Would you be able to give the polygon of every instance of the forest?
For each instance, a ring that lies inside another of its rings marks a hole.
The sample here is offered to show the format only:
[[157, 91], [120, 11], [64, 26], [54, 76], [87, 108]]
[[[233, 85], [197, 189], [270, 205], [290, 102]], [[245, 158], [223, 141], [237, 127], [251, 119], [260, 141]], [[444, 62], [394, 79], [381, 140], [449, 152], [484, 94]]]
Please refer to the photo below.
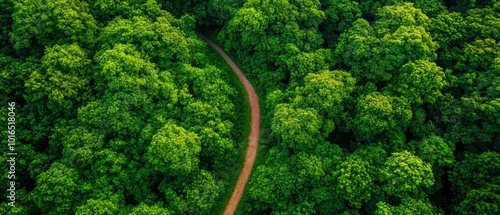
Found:
[[[248, 138], [249, 110], [245, 93], [229, 67], [194, 31], [202, 32], [223, 48], [251, 81], [259, 97], [262, 117], [259, 152], [243, 196], [235, 214], [254, 215], [332, 214], [355, 215], [500, 214], [500, 0], [149, 0], [0, 0], [0, 115], [3, 165], [1, 171], [0, 188], [5, 191], [0, 206], [0, 214], [27, 215], [96, 214], [100, 215], [131, 214], [185, 215], [221, 214], [226, 204], [240, 170]], [[10, 150], [11, 124], [15, 126], [15, 208], [9, 195], [13, 180]]]

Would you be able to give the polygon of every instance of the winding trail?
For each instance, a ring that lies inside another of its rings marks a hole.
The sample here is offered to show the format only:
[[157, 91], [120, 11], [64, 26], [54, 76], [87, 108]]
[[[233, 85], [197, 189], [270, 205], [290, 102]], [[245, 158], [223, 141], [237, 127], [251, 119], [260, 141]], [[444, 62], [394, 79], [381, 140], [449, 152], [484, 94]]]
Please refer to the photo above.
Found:
[[251, 130], [249, 136], [249, 141], [242, 170], [239, 176], [230, 199], [229, 200], [224, 212], [223, 215], [232, 215], [235, 211], [244, 191], [254, 164], [256, 158], [259, 138], [261, 117], [258, 97], [255, 92], [254, 88], [234, 62], [230, 58], [222, 49], [206, 37], [200, 33], [196, 32], [197, 35], [218, 52], [238, 77], [240, 81], [243, 85], [247, 93], [251, 110]]

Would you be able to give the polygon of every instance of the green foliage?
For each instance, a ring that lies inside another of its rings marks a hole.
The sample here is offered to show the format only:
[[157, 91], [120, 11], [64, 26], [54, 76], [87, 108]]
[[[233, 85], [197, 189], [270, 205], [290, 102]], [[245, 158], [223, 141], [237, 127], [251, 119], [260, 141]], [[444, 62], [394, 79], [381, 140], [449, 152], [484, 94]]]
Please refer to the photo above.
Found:
[[[320, 10], [320, 3], [318, 0], [296, 1], [281, 0], [277, 1], [263, 1], [253, 0], [246, 1], [242, 8], [235, 12], [234, 16], [221, 31], [217, 39], [222, 42], [226, 50], [239, 56], [241, 63], [243, 69], [248, 71], [248, 76], [254, 80], [259, 80], [258, 84], [262, 90], [269, 91], [276, 89], [278, 84], [285, 79], [288, 74], [286, 70], [287, 47], [292, 44], [299, 50], [307, 52], [311, 52], [319, 48], [323, 42], [323, 40], [317, 29], [319, 25], [325, 18], [324, 12]], [[251, 59], [247, 57], [251, 55]]]
[[193, 0], [185, 0], [181, 1], [159, 1], [162, 5], [166, 6], [167, 10], [172, 13], [176, 16], [180, 16], [184, 13], [188, 13], [194, 16], [198, 25], [207, 26], [211, 26], [215, 25], [220, 26], [226, 24], [233, 16], [236, 11], [244, 4], [244, 0], [211, 0], [207, 1]]
[[154, 82], [158, 82], [158, 72], [157, 72], [154, 64], [142, 58], [141, 54], [131, 45], [118, 44], [112, 48], [106, 51], [96, 57], [96, 61], [99, 62], [99, 72], [94, 73], [96, 81], [96, 89], [103, 93], [107, 91], [111, 93], [125, 92], [130, 93], [135, 93], [143, 91], [147, 94], [153, 94], [156, 86], [155, 86]]
[[95, 43], [98, 28], [98, 24], [89, 13], [88, 3], [80, 1], [57, 0], [46, 2], [39, 0], [15, 0], [14, 3], [14, 11], [12, 15], [13, 21], [12, 27], [11, 40], [15, 43], [14, 48], [19, 50], [29, 48], [32, 44], [31, 40], [35, 40], [39, 45], [47, 46], [51, 46], [56, 44], [60, 44], [76, 42], [88, 45]]
[[[0, 214], [212, 214], [215, 208], [222, 208], [234, 183], [229, 175], [237, 175], [239, 152], [244, 152], [247, 124], [244, 92], [236, 91], [232, 82], [237, 80], [222, 60], [209, 51], [209, 46], [195, 36], [195, 29], [217, 39], [253, 84], [262, 102], [262, 122], [258, 160], [245, 191], [239, 214], [499, 214], [500, 86], [500, 2], [496, 0], [481, 1], [397, 0], [247, 0], [187, 0], [183, 1], [137, 0], [114, 1], [102, 0], [0, 0], [0, 102], [16, 102], [16, 149], [20, 156], [16, 163], [16, 207], [0, 205]], [[0, 180], [4, 190], [9, 183], [5, 168]], [[7, 108], [2, 108], [0, 120], [7, 125]]]
[[113, 201], [107, 200], [99, 200], [89, 199], [86, 204], [78, 207], [75, 214], [80, 215], [87, 214], [104, 215], [108, 215], [117, 214], [119, 210], [119, 207]]
[[470, 44], [465, 44], [463, 57], [460, 59], [455, 68], [462, 70], [477, 71], [483, 71], [489, 69], [490, 66], [494, 59], [500, 55], [500, 45], [493, 39], [488, 38], [484, 40], [476, 40]]
[[376, 215], [410, 215], [408, 214], [415, 215], [433, 215], [442, 214], [435, 209], [429, 202], [411, 198], [403, 198], [400, 205], [394, 206], [390, 205], [384, 202], [377, 203], [377, 209], [375, 212]]
[[362, 14], [358, 2], [349, 0], [326, 0], [327, 9], [325, 11], [326, 19], [322, 25], [324, 29], [323, 33], [325, 37], [327, 43], [329, 47], [333, 47], [338, 38], [338, 36], [340, 33], [349, 29], [357, 19], [361, 18]]
[[141, 203], [141, 204], [133, 209], [133, 211], [128, 215], [170, 215], [171, 213], [166, 209], [156, 205], [150, 206], [143, 203]]
[[0, 3], [0, 48], [0, 53], [5, 53], [5, 54], [11, 51], [11, 47], [9, 47], [9, 40], [8, 42], [10, 28], [12, 24], [13, 20], [12, 19], [12, 14], [14, 9], [14, 5], [12, 1], [8, 0], [1, 0]]
[[447, 85], [445, 78], [445, 74], [439, 66], [434, 63], [422, 60], [418, 60], [414, 62], [409, 62], [401, 67], [399, 74], [395, 80], [393, 85], [389, 84], [388, 88], [393, 89], [402, 97], [407, 98], [410, 103], [415, 104], [422, 104], [423, 102], [434, 103], [441, 95], [442, 97], [441, 89]]
[[26, 61], [24, 62], [16, 60], [14, 58], [0, 54], [0, 91], [1, 93], [0, 98], [2, 102], [7, 102], [13, 98], [17, 100], [22, 98], [25, 90], [24, 83], [29, 77], [33, 70], [40, 68], [40, 63], [38, 59], [32, 58], [26, 59]]
[[216, 202], [217, 199], [221, 190], [220, 184], [218, 184], [210, 174], [206, 170], [201, 170], [201, 171], [190, 186], [186, 188], [186, 194], [187, 204], [191, 206], [187, 209], [189, 214], [209, 214], [211, 209]]
[[75, 169], [67, 167], [65, 165], [58, 163], [54, 163], [49, 170], [39, 175], [36, 181], [36, 187], [31, 194], [34, 202], [41, 212], [45, 214], [61, 214], [74, 213], [76, 208], [75, 207], [82, 200], [78, 197], [81, 191], [79, 188], [80, 184], [78, 173]]
[[[331, 165], [337, 165], [343, 155], [341, 149], [337, 146], [323, 142], [316, 145], [316, 151], [315, 155], [302, 152], [296, 154], [290, 157], [290, 154], [278, 148], [273, 148], [268, 152], [272, 157], [268, 158], [263, 165], [260, 165], [255, 169], [249, 182], [248, 197], [253, 201], [252, 210], [256, 213], [289, 214], [313, 214], [318, 213], [325, 214], [338, 213], [342, 212], [346, 207], [342, 204], [338, 204], [339, 195], [334, 195], [333, 179], [327, 171], [334, 167]], [[316, 209], [314, 205], [318, 206]]]
[[318, 132], [322, 123], [321, 118], [318, 116], [317, 111], [311, 108], [304, 109], [300, 108], [294, 108], [287, 104], [281, 104], [277, 106], [272, 123], [272, 128], [274, 132], [282, 138], [283, 142], [293, 149], [305, 149], [310, 148], [314, 145], [316, 141], [314, 137]]
[[438, 136], [432, 135], [427, 137], [426, 137], [416, 144], [416, 155], [420, 157], [423, 161], [428, 163], [435, 167], [441, 167], [450, 166], [455, 162], [453, 153], [455, 149], [455, 145], [449, 142]]
[[147, 53], [153, 63], [156, 63], [160, 69], [166, 69], [171, 67], [174, 62], [186, 62], [190, 58], [190, 54], [188, 42], [184, 32], [180, 29], [178, 24], [171, 16], [167, 16], [158, 17], [155, 22], [143, 17], [134, 17], [130, 19], [126, 19], [118, 18], [109, 23], [103, 30], [99, 37], [102, 44], [102, 50], [112, 49], [119, 44], [129, 44], [135, 46], [137, 50]]
[[496, 3], [494, 7], [476, 8], [471, 9], [467, 10], [465, 19], [468, 24], [466, 28], [467, 29], [466, 33], [467, 37], [471, 40], [478, 39], [485, 39], [489, 38], [493, 39], [498, 40], [500, 39], [499, 34], [500, 29], [499, 22], [500, 17], [498, 12], [500, 11], [500, 4]]
[[425, 30], [430, 22], [429, 18], [419, 10], [414, 8], [411, 4], [405, 3], [392, 6], [387, 6], [380, 9], [377, 14], [379, 18], [372, 26], [365, 19], [358, 19], [348, 31], [340, 35], [339, 42], [335, 50], [335, 56], [348, 67], [351, 68], [352, 72], [356, 78], [377, 82], [382, 82], [390, 80], [393, 76], [396, 70], [408, 62], [420, 59], [434, 60], [437, 57], [435, 52], [439, 45], [433, 41], [430, 34]]
[[466, 31], [466, 22], [460, 13], [454, 12], [444, 12], [431, 19], [431, 23], [429, 26], [429, 28], [434, 40], [439, 43], [440, 48], [444, 50], [449, 47], [453, 45], [459, 45], [463, 41]]
[[483, 188], [471, 190], [466, 196], [465, 200], [463, 201], [457, 206], [456, 211], [460, 214], [495, 214], [500, 212], [500, 186], [497, 184], [490, 184]]
[[296, 46], [290, 45], [288, 48], [299, 53], [287, 59], [286, 63], [290, 72], [290, 78], [292, 83], [301, 83], [305, 76], [312, 72], [316, 72], [324, 70], [327, 70], [329, 66], [329, 62], [332, 54], [330, 49], [319, 49], [314, 52], [310, 53], [306, 52], [300, 52]]
[[194, 133], [187, 131], [183, 128], [178, 126], [171, 122], [167, 122], [153, 137], [150, 147], [148, 149], [147, 158], [150, 164], [158, 171], [163, 172], [169, 175], [185, 175], [195, 170], [199, 163], [198, 155], [201, 149], [199, 137]]
[[26, 91], [25, 99], [31, 103], [44, 103], [50, 111], [57, 113], [70, 111], [72, 107], [77, 106], [89, 98], [89, 73], [88, 69], [90, 62], [82, 48], [75, 44], [71, 45], [65, 45], [61, 46], [57, 45], [47, 49], [44, 56], [41, 61], [42, 71], [33, 71], [28, 79], [25, 83]]
[[357, 156], [351, 156], [337, 167], [338, 169], [333, 173], [338, 179], [337, 189], [339, 190], [341, 196], [348, 201], [350, 205], [358, 209], [362, 206], [362, 203], [368, 201], [371, 197], [370, 189], [374, 186], [372, 177], [370, 175], [370, 167], [368, 163]]
[[408, 1], [413, 3], [415, 8], [421, 9], [423, 13], [430, 17], [434, 17], [444, 11], [446, 11], [445, 5], [444, 5], [442, 1], [438, 0], [410, 0], [412, 1]]
[[399, 130], [404, 129], [408, 125], [412, 115], [412, 113], [408, 103], [403, 99], [396, 97], [386, 96], [377, 92], [375, 92], [359, 98], [357, 105], [357, 113], [354, 122], [354, 127], [360, 138], [369, 140], [382, 132], [390, 130]]
[[[500, 161], [500, 154], [496, 152], [485, 152], [479, 155], [469, 155], [462, 161], [455, 163], [453, 171], [450, 172], [450, 180], [452, 183], [452, 188], [456, 195], [454, 201], [459, 202], [465, 199], [470, 191], [485, 188], [490, 184], [498, 185], [500, 182], [499, 159]], [[470, 196], [470, 198], [476, 198], [475, 194], [474, 196]]]
[[161, 11], [161, 4], [159, 4], [154, 0], [124, 1], [117, 1], [95, 0], [89, 0], [89, 2], [93, 16], [97, 18], [100, 21], [105, 23], [117, 17], [131, 18], [137, 16], [146, 17], [152, 20], [156, 19], [156, 17], [166, 14], [165, 11]]
[[332, 117], [343, 110], [341, 103], [344, 99], [348, 98], [354, 88], [355, 80], [349, 73], [342, 71], [336, 70], [334, 71], [321, 71], [315, 74], [311, 73], [304, 77], [304, 86], [295, 89], [297, 98], [294, 102], [297, 106], [306, 107], [312, 107], [320, 113], [326, 113], [323, 115], [328, 115]]
[[422, 191], [423, 188], [428, 188], [434, 184], [434, 180], [431, 165], [422, 161], [420, 158], [407, 151], [401, 152], [394, 152], [387, 160], [381, 170], [382, 180], [384, 182], [383, 189], [387, 194], [402, 198], [416, 194]]
[[374, 26], [379, 34], [385, 34], [382, 32], [394, 32], [402, 26], [421, 26], [425, 28], [430, 24], [430, 20], [427, 15], [420, 10], [414, 7], [414, 5], [410, 3], [405, 3], [401, 4], [397, 4], [384, 7], [378, 10], [377, 15], [379, 19], [375, 22]]

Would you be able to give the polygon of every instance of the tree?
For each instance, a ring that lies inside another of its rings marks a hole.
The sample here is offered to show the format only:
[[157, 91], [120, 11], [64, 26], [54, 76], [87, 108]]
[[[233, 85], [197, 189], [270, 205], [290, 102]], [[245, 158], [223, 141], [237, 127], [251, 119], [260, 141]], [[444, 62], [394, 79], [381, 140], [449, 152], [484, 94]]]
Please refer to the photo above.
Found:
[[169, 215], [171, 214], [168, 209], [162, 207], [158, 205], [154, 205], [152, 206], [142, 203], [141, 203], [136, 207], [135, 207], [129, 215]]
[[274, 205], [278, 206], [278, 193], [275, 192], [280, 189], [282, 192], [286, 192], [284, 197], [289, 199], [291, 187], [293, 187], [293, 178], [288, 171], [289, 168], [288, 165], [283, 165], [278, 168], [274, 167], [270, 167], [266, 165], [259, 165], [256, 169], [249, 183], [249, 187], [248, 194], [251, 199], [255, 202], [253, 207], [258, 211], [262, 211], [269, 210]]
[[31, 193], [34, 202], [41, 212], [49, 215], [74, 213], [77, 205], [83, 200], [79, 197], [80, 193], [80, 179], [76, 170], [65, 166], [59, 163], [53, 163], [49, 170], [41, 174], [37, 177], [35, 189]]
[[403, 131], [408, 125], [412, 115], [409, 105], [405, 100], [398, 97], [386, 96], [378, 92], [374, 92], [362, 97], [358, 99], [356, 110], [357, 113], [354, 120], [354, 131], [360, 136], [358, 137], [364, 140], [369, 140], [376, 135], [386, 131]]
[[411, 61], [401, 67], [399, 74], [395, 79], [394, 84], [390, 84], [387, 88], [397, 92], [401, 97], [407, 98], [410, 103], [420, 105], [425, 102], [434, 103], [441, 95], [442, 97], [441, 89], [447, 85], [445, 74], [439, 66], [434, 63], [423, 60], [418, 60], [414, 62]]
[[[488, 189], [481, 191], [478, 190], [485, 188], [490, 184], [498, 185], [500, 182], [500, 153], [488, 151], [481, 154], [466, 154], [465, 159], [454, 164], [454, 169], [449, 174], [450, 180], [452, 185], [451, 187], [454, 194], [454, 198], [455, 202], [460, 202], [467, 198], [469, 193], [474, 189], [476, 193], [469, 196], [469, 200], [475, 202], [480, 200], [483, 191], [490, 192], [494, 192], [495, 187], [490, 187], [491, 191], [487, 191]], [[465, 202], [463, 207], [469, 203]], [[479, 198], [479, 199], [473, 200], [475, 198]]]
[[96, 60], [99, 64], [97, 68], [98, 72], [94, 73], [94, 77], [96, 81], [96, 88], [102, 96], [107, 91], [111, 93], [115, 93], [119, 92], [131, 94], [143, 91], [147, 95], [155, 94], [158, 89], [159, 82], [158, 84], [159, 75], [154, 63], [148, 61], [146, 56], [140, 54], [140, 53], [134, 46], [126, 44], [117, 44], [112, 48], [100, 53], [96, 58]]
[[[388, 74], [381, 70], [377, 70], [371, 71], [366, 62], [372, 63], [369, 59], [374, 59], [377, 54], [373, 48], [380, 43], [368, 21], [358, 18], [348, 30], [340, 35], [338, 43], [334, 53], [335, 54], [335, 58], [341, 60], [346, 66], [350, 67], [356, 78], [361, 78], [361, 71], [370, 71], [367, 75], [369, 80], [379, 79], [386, 80], [390, 79], [390, 74], [387, 78]], [[376, 74], [377, 71], [383, 74]], [[384, 79], [379, 77], [384, 76]]]
[[0, 3], [0, 33], [0, 46], [0, 53], [6, 54], [12, 51], [10, 46], [8, 42], [8, 38], [9, 38], [8, 34], [10, 30], [11, 26], [13, 22], [12, 18], [12, 14], [14, 9], [14, 5], [12, 1], [6, 0], [1, 0]]
[[432, 35], [433, 40], [434, 40], [438, 43], [441, 50], [446, 51], [446, 48], [451, 47], [455, 45], [461, 45], [465, 39], [466, 27], [467, 24], [463, 17], [460, 13], [454, 12], [444, 12], [431, 19], [431, 23], [429, 26], [429, 30]]
[[455, 208], [458, 214], [470, 215], [468, 214], [495, 214], [500, 213], [500, 185], [496, 184], [489, 184], [485, 186], [487, 187], [472, 190], [468, 192], [465, 199]]
[[311, 154], [306, 152], [301, 152], [291, 155], [288, 150], [284, 150], [279, 146], [271, 148], [264, 165], [260, 165], [254, 171], [248, 185], [248, 196], [252, 206], [252, 212], [256, 213], [289, 214], [315, 214], [321, 211], [326, 214], [337, 213], [342, 212], [345, 208], [344, 204], [336, 199], [342, 197], [335, 195], [333, 177], [328, 172], [341, 161], [342, 151], [338, 146], [330, 144], [325, 141], [316, 145], [315, 154]]
[[110, 22], [103, 30], [98, 39], [102, 44], [101, 48], [103, 51], [114, 48], [118, 44], [127, 44], [135, 46], [136, 50], [147, 53], [148, 56], [151, 57], [151, 62], [156, 63], [161, 70], [169, 69], [174, 63], [186, 63], [190, 57], [189, 43], [184, 32], [180, 28], [184, 23], [174, 19], [173, 17], [168, 15], [159, 17], [154, 22], [144, 17], [135, 17], [128, 19], [117, 18]]
[[88, 0], [92, 13], [95, 18], [103, 23], [107, 23], [107, 22], [112, 20], [116, 17], [132, 18], [137, 16], [146, 17], [154, 21], [158, 16], [160, 16], [168, 13], [161, 10], [161, 4], [154, 0], [125, 1], [117, 1], [95, 0]]
[[415, 195], [421, 193], [423, 188], [428, 188], [434, 184], [434, 180], [431, 165], [422, 161], [421, 159], [407, 151], [401, 152], [393, 152], [386, 162], [381, 170], [382, 180], [384, 182], [383, 189], [387, 194], [401, 198]]
[[65, 114], [70, 115], [75, 113], [76, 108], [89, 99], [90, 95], [89, 84], [89, 73], [88, 69], [91, 61], [88, 58], [84, 50], [75, 43], [70, 45], [55, 46], [46, 49], [44, 57], [42, 59], [42, 71], [33, 71], [28, 79], [25, 83], [26, 90], [25, 99], [31, 103], [46, 103], [41, 107], [33, 107], [39, 109], [47, 108], [56, 115], [61, 114]]
[[429, 32], [431, 33], [433, 40], [439, 44], [438, 53], [438, 58], [437, 60], [438, 64], [444, 68], [451, 68], [455, 65], [458, 60], [458, 54], [463, 45], [466, 38], [466, 32], [467, 24], [464, 18], [461, 13], [455, 12], [448, 12], [446, 11], [441, 13], [435, 17], [431, 18], [431, 23], [429, 26]]
[[[56, 130], [57, 134], [53, 135], [53, 138], [58, 137], [60, 138], [60, 146], [55, 139], [52, 143], [55, 148], [62, 148], [62, 152], [64, 159], [61, 161], [68, 166], [72, 166], [78, 169], [85, 169], [90, 167], [95, 161], [96, 153], [100, 151], [104, 145], [104, 136], [94, 132], [90, 131], [84, 127], [77, 127], [70, 130], [66, 130], [66, 128], [62, 128], [58, 127]], [[60, 134], [63, 137], [59, 137]]]
[[408, 62], [420, 59], [425, 59], [431, 61], [435, 60], [437, 56], [435, 52], [439, 46], [432, 39], [431, 35], [425, 30], [430, 21], [428, 17], [419, 10], [414, 8], [411, 4], [405, 3], [391, 6], [387, 6], [380, 9], [376, 15], [380, 18], [371, 26], [365, 19], [358, 19], [348, 31], [340, 35], [339, 42], [335, 51], [335, 56], [342, 60], [343, 63], [352, 70], [353, 76], [359, 79], [375, 82], [385, 82], [391, 80], [395, 72], [402, 66]]
[[302, 150], [310, 148], [317, 142], [315, 138], [322, 124], [322, 120], [315, 110], [311, 108], [304, 109], [300, 108], [294, 108], [287, 104], [279, 104], [276, 108], [272, 123], [272, 130], [279, 136], [280, 136], [284, 143], [291, 148], [297, 150]]
[[[78, 109], [78, 121], [92, 129], [95, 129], [105, 136], [105, 138], [114, 139], [114, 138], [127, 139], [132, 135], [135, 137], [140, 134], [141, 130], [145, 127], [148, 110], [152, 106], [142, 105], [140, 104], [145, 102], [145, 94], [139, 95], [130, 95], [126, 93], [118, 93], [116, 94], [112, 94], [102, 99], [90, 102]], [[135, 147], [126, 147], [125, 150], [136, 150]]]
[[411, 214], [415, 215], [436, 214], [444, 214], [437, 210], [430, 202], [423, 200], [416, 199], [410, 198], [404, 198], [399, 205], [395, 206], [382, 202], [377, 203], [377, 209], [375, 212], [376, 215], [404, 215]]
[[499, 24], [500, 16], [497, 14], [500, 9], [500, 4], [496, 3], [493, 7], [477, 8], [472, 8], [466, 11], [465, 19], [467, 23], [466, 28], [466, 36], [469, 40], [486, 39], [488, 38], [496, 40], [500, 40], [499, 31], [500, 27]]
[[415, 8], [421, 9], [423, 13], [429, 17], [434, 17], [440, 14], [445, 11], [446, 11], [446, 8], [442, 1], [436, 0], [427, 1], [425, 0], [412, 0], [409, 2], [412, 2]]
[[[123, 184], [121, 183], [119, 175], [123, 174], [123, 173], [127, 168], [127, 158], [124, 153], [119, 152], [115, 150], [105, 148], [95, 153], [96, 160], [92, 163], [91, 170], [86, 172], [85, 176], [89, 178], [95, 179], [101, 182], [106, 182], [104, 183], [95, 183], [105, 187], [101, 189], [101, 193], [94, 193], [100, 197], [109, 197], [114, 191], [123, 189]], [[105, 189], [109, 188], [109, 190]]]
[[198, 155], [201, 149], [200, 142], [198, 135], [183, 128], [178, 126], [171, 122], [167, 122], [153, 137], [146, 156], [148, 161], [156, 171], [163, 172], [168, 175], [177, 176], [183, 176], [190, 173], [198, 168], [199, 160]]
[[32, 57], [27, 59], [23, 62], [11, 57], [0, 54], [0, 93], [1, 91], [0, 101], [5, 102], [13, 101], [14, 98], [17, 103], [24, 98], [23, 97], [25, 90], [24, 81], [28, 80], [33, 70], [39, 69], [40, 65], [40, 60]]
[[469, 44], [464, 44], [464, 54], [459, 60], [456, 65], [456, 69], [474, 72], [481, 71], [485, 71], [489, 69], [495, 58], [497, 58], [500, 54], [500, 43], [498, 43], [493, 39], [488, 38], [483, 40], [476, 40]]
[[194, 16], [196, 20], [198, 25], [209, 26], [217, 25], [218, 26], [224, 26], [232, 18], [234, 14], [245, 2], [241, 0], [212, 0], [208, 1], [192, 0], [187, 0], [185, 1], [160, 1], [165, 8], [176, 16], [180, 16], [184, 13], [188, 13]]
[[329, 47], [334, 47], [340, 33], [345, 31], [349, 29], [357, 19], [361, 18], [362, 14], [358, 2], [349, 0], [326, 0], [327, 9], [325, 11], [326, 19], [322, 25], [324, 29], [322, 32], [326, 39], [327, 44], [329, 44]]
[[296, 1], [281, 0], [277, 1], [267, 1], [252, 0], [244, 3], [243, 7], [235, 12], [234, 16], [221, 31], [217, 38], [223, 44], [225, 49], [229, 52], [235, 53], [241, 60], [242, 69], [247, 70], [249, 75], [250, 79], [258, 81], [259, 88], [271, 91], [280, 87], [281, 83], [287, 76], [286, 66], [287, 50], [288, 44], [292, 44], [302, 51], [307, 52], [311, 52], [321, 47], [323, 41], [317, 29], [318, 26], [325, 17], [324, 12], [320, 10], [320, 3], [318, 0]]
[[377, 144], [368, 145], [364, 145], [356, 149], [352, 154], [352, 155], [361, 159], [369, 164], [369, 173], [372, 175], [377, 176], [380, 168], [385, 162], [388, 155], [387, 153], [384, 149], [381, 143], [377, 143]]
[[422, 159], [423, 161], [428, 163], [432, 165], [432, 167], [444, 167], [453, 165], [455, 161], [453, 153], [455, 150], [455, 144], [449, 142], [445, 140], [441, 137], [434, 135], [430, 135], [430, 136], [423, 138], [420, 142], [416, 143], [416, 155]]
[[344, 109], [341, 104], [344, 99], [347, 99], [354, 88], [355, 80], [349, 73], [342, 71], [336, 70], [334, 71], [320, 71], [318, 74], [310, 73], [304, 77], [304, 86], [295, 89], [296, 91], [295, 95], [302, 97], [305, 104], [296, 104], [300, 107], [311, 107], [313, 108], [323, 115], [333, 117]]
[[286, 60], [287, 68], [290, 72], [290, 84], [297, 83], [302, 83], [305, 76], [311, 73], [315, 73], [321, 71], [328, 70], [329, 66], [331, 63], [332, 54], [330, 49], [319, 49], [313, 52], [300, 52], [296, 46], [289, 44], [288, 51], [289, 52], [294, 54]]
[[40, 0], [15, 0], [14, 7], [11, 40], [15, 43], [14, 47], [16, 50], [30, 48], [33, 39], [39, 44], [45, 46], [51, 46], [56, 44], [60, 44], [76, 42], [90, 46], [91, 44], [95, 43], [98, 28], [97, 23], [89, 12], [88, 4], [86, 2], [78, 1], [57, 0], [48, 2], [44, 2]]
[[374, 185], [373, 180], [370, 174], [371, 168], [367, 162], [362, 160], [360, 157], [354, 155], [348, 157], [345, 161], [340, 164], [334, 174], [338, 179], [337, 189], [339, 190], [340, 194], [344, 199], [348, 201], [350, 205], [358, 209], [361, 208], [362, 204], [367, 201], [371, 199], [371, 194], [370, 190]]
[[197, 68], [186, 64], [181, 66], [181, 70], [176, 72], [176, 80], [179, 85], [188, 85], [190, 90], [190, 94], [205, 103], [220, 111], [222, 115], [218, 118], [225, 119], [233, 119], [234, 115], [235, 115], [233, 109], [234, 105], [231, 99], [237, 92], [223, 79], [224, 75], [224, 71], [214, 66], [209, 65], [203, 68]]
[[[437, 56], [435, 52], [438, 46], [432, 39], [431, 35], [421, 26], [401, 26], [394, 31], [394, 33], [389, 34], [381, 38], [380, 43], [380, 52], [382, 57], [388, 60], [379, 62], [380, 69], [385, 69], [389, 71], [395, 71], [409, 61], [414, 61], [420, 59], [425, 59], [431, 61], [435, 60]], [[386, 27], [391, 27], [390, 25]]]
[[215, 180], [211, 174], [207, 171], [201, 170], [194, 180], [189, 186], [185, 188], [186, 196], [186, 202], [188, 206], [188, 214], [209, 214], [211, 209], [215, 204], [221, 190], [221, 184]]
[[401, 4], [389, 5], [378, 9], [377, 14], [378, 20], [374, 24], [374, 28], [377, 32], [377, 33], [382, 35], [391, 32], [396, 32], [399, 27], [404, 26], [420, 26], [426, 28], [430, 23], [430, 19], [421, 10], [414, 7], [414, 4], [410, 3], [399, 3]]
[[117, 214], [119, 211], [119, 205], [112, 200], [98, 200], [90, 199], [83, 205], [78, 207], [75, 214], [78, 215], [90, 214], [101, 215], [110, 215]]

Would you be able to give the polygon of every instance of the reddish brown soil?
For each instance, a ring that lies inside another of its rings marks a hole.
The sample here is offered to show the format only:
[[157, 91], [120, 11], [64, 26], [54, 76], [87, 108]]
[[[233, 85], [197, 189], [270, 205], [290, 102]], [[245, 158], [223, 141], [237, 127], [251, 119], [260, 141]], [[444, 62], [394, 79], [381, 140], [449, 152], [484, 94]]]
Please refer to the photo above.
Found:
[[244, 86], [248, 97], [251, 110], [251, 129], [249, 137], [249, 142], [246, 153], [244, 164], [235, 186], [231, 197], [224, 211], [224, 215], [232, 215], [235, 211], [244, 191], [254, 164], [256, 158], [259, 138], [261, 117], [258, 97], [255, 92], [254, 88], [234, 62], [229, 57], [222, 49], [200, 33], [196, 31], [196, 34], [218, 52], [231, 68], [238, 77], [240, 81]]

